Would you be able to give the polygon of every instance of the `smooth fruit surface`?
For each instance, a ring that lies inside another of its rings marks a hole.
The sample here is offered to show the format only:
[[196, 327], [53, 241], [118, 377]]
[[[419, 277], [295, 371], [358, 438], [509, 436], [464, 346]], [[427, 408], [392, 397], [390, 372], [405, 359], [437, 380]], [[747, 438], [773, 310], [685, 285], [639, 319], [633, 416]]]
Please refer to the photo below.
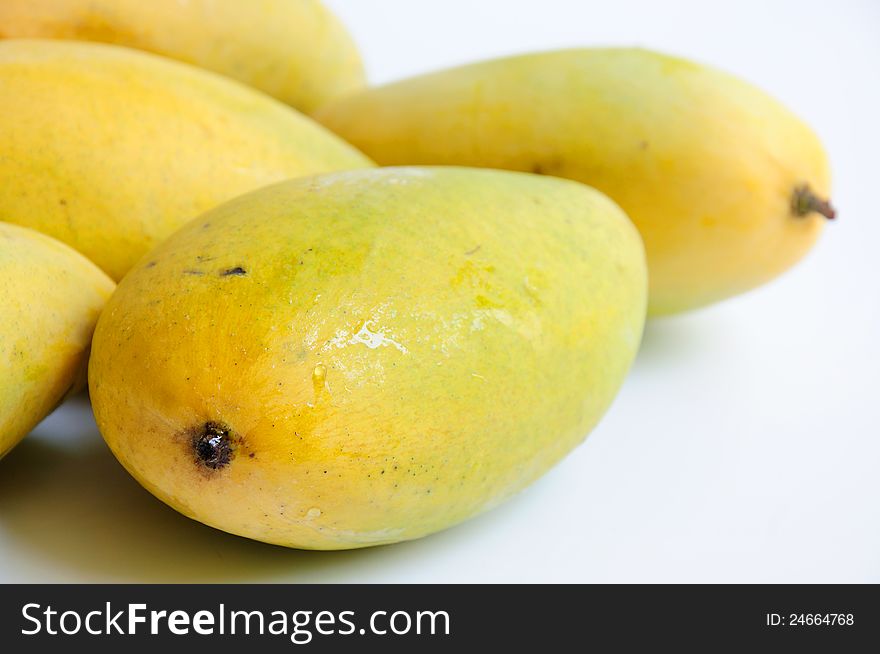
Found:
[[0, 38], [48, 38], [104, 42], [148, 51], [221, 73], [261, 90], [303, 111], [311, 111], [330, 99], [364, 87], [364, 69], [356, 46], [339, 20], [319, 0], [110, 0], [3, 0], [0, 4]]
[[81, 255], [58, 241], [28, 229], [0, 222], [0, 298], [2, 305], [0, 316], [0, 458], [4, 455], [40, 422], [71, 391], [81, 383], [87, 362], [90, 341], [99, 312], [114, 288], [113, 282], [95, 266]]
[[0, 123], [0, 220], [21, 224], [53, 236], [79, 250], [117, 280], [153, 245], [199, 213], [239, 194], [288, 177], [372, 165], [364, 156], [306, 117], [262, 93], [209, 72], [152, 55], [114, 46], [66, 41], [0, 40], [0, 104], [4, 118]]
[[99, 427], [114, 454], [147, 489], [184, 514], [218, 528], [268, 542], [303, 548], [342, 549], [407, 540], [437, 531], [495, 505], [539, 476], [586, 437], [611, 402], [637, 350], [643, 325], [647, 292], [644, 253], [637, 231], [616, 205], [594, 190], [572, 181], [500, 171], [433, 168], [393, 168], [336, 173], [286, 182], [237, 198], [193, 221], [149, 254], [122, 282], [97, 326], [90, 367], [91, 395]]
[[638, 49], [583, 49], [526, 55], [486, 62], [413, 78], [340, 99], [319, 111], [315, 117], [381, 164], [454, 164], [528, 171], [580, 180], [606, 193], [622, 207], [637, 226], [645, 242], [650, 272], [650, 313], [670, 313], [702, 306], [763, 284], [795, 264], [813, 244], [825, 220], [818, 212], [829, 190], [829, 166], [819, 140], [805, 124], [767, 94], [725, 73], [680, 59]]

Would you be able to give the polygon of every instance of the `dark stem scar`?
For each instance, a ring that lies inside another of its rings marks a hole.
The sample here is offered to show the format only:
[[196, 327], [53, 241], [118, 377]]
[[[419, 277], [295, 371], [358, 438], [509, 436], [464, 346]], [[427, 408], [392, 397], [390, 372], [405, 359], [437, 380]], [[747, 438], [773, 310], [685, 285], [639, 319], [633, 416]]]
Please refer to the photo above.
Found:
[[797, 217], [803, 217], [815, 212], [823, 216], [829, 220], [833, 220], [836, 216], [836, 212], [828, 200], [823, 199], [813, 193], [809, 186], [805, 184], [795, 188], [791, 198], [791, 211]]
[[233, 268], [227, 269], [219, 274], [224, 277], [229, 276], [247, 276], [247, 271], [243, 268], [239, 266]]
[[198, 462], [208, 468], [215, 470], [227, 466], [231, 461], [235, 453], [232, 443], [232, 434], [230, 428], [221, 423], [209, 421], [200, 428], [192, 438], [192, 448]]

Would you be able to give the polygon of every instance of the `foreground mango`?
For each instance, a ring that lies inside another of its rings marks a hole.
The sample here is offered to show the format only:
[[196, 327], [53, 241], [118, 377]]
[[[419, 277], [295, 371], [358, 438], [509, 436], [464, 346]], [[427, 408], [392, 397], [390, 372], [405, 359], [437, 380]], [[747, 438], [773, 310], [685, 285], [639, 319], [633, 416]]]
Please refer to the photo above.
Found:
[[447, 527], [494, 506], [538, 477], [584, 439], [613, 399], [638, 348], [646, 306], [646, 271], [641, 240], [624, 213], [602, 194], [572, 181], [507, 172], [459, 169], [403, 168], [337, 173], [282, 183], [235, 199], [193, 221], [153, 251], [122, 281], [97, 326], [89, 372], [91, 395], [99, 428], [119, 461], [152, 493], [185, 515], [228, 532], [291, 547], [325, 549], [353, 548], [412, 539]]
[[341, 23], [319, 0], [95, 0], [3, 0], [0, 4], [0, 38], [50, 38], [105, 42], [148, 51], [218, 72], [255, 87], [303, 111], [310, 111], [332, 98], [362, 88], [365, 82], [363, 66], [355, 45]]
[[526, 55], [475, 64], [410, 79], [343, 98], [321, 109], [315, 117], [382, 164], [455, 164], [528, 171], [580, 180], [606, 193], [629, 214], [644, 238], [650, 270], [650, 313], [665, 314], [700, 307], [761, 285], [788, 269], [806, 253], [833, 212], [827, 201], [830, 170], [820, 142], [805, 124], [765, 93], [727, 74], [680, 59], [638, 49], [584, 49]]
[[115, 286], [109, 278], [84, 257], [65, 245], [39, 233], [14, 225], [0, 223], [0, 372], [0, 458], [4, 455], [57, 406], [68, 393], [78, 389], [84, 380], [90, 342], [99, 312]]
[[240, 84], [205, 71], [148, 54], [108, 45], [58, 41], [0, 40], [0, 154], [0, 219], [36, 229], [73, 246], [117, 280], [150, 248], [181, 225], [210, 208], [241, 193], [290, 177], [372, 165], [364, 156], [309, 119], [273, 99]]

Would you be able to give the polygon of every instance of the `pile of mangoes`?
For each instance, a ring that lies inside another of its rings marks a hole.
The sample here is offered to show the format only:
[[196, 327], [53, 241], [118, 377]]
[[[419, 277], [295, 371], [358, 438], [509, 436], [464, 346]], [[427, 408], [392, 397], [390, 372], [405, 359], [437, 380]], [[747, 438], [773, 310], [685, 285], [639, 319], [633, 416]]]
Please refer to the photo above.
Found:
[[358, 53], [342, 25], [316, 0], [3, 0], [0, 13], [0, 453], [6, 453], [64, 398], [88, 385], [98, 426], [114, 455], [145, 488], [185, 515], [228, 532], [290, 547], [340, 549], [401, 541], [432, 533], [486, 510], [532, 482], [583, 440], [612, 401], [638, 350], [645, 318], [704, 306], [765, 283], [802, 258], [830, 217], [828, 163], [816, 135], [778, 102], [742, 81], [702, 65], [639, 49], [586, 49], [517, 55], [367, 89]]

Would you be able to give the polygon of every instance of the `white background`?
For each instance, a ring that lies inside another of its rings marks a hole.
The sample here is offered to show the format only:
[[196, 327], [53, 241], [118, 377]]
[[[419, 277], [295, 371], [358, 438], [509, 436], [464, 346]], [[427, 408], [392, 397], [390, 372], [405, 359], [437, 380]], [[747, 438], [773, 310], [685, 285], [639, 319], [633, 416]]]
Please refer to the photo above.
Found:
[[636, 44], [694, 58], [741, 75], [776, 95], [812, 124], [830, 150], [835, 178], [834, 200], [840, 215], [802, 265], [763, 289], [703, 311], [649, 324], [639, 359], [611, 411], [585, 444], [536, 484], [491, 513], [421, 541], [361, 551], [328, 553], [287, 550], [227, 535], [184, 518], [143, 491], [114, 460], [99, 437], [84, 399], [73, 401], [54, 414], [0, 464], [0, 581], [226, 581], [479, 582], [486, 581], [607, 582], [880, 582], [880, 208], [880, 1], [705, 1], [444, 0], [336, 0], [328, 3], [344, 18], [360, 44], [374, 83], [474, 59], [523, 51], [577, 45]]

